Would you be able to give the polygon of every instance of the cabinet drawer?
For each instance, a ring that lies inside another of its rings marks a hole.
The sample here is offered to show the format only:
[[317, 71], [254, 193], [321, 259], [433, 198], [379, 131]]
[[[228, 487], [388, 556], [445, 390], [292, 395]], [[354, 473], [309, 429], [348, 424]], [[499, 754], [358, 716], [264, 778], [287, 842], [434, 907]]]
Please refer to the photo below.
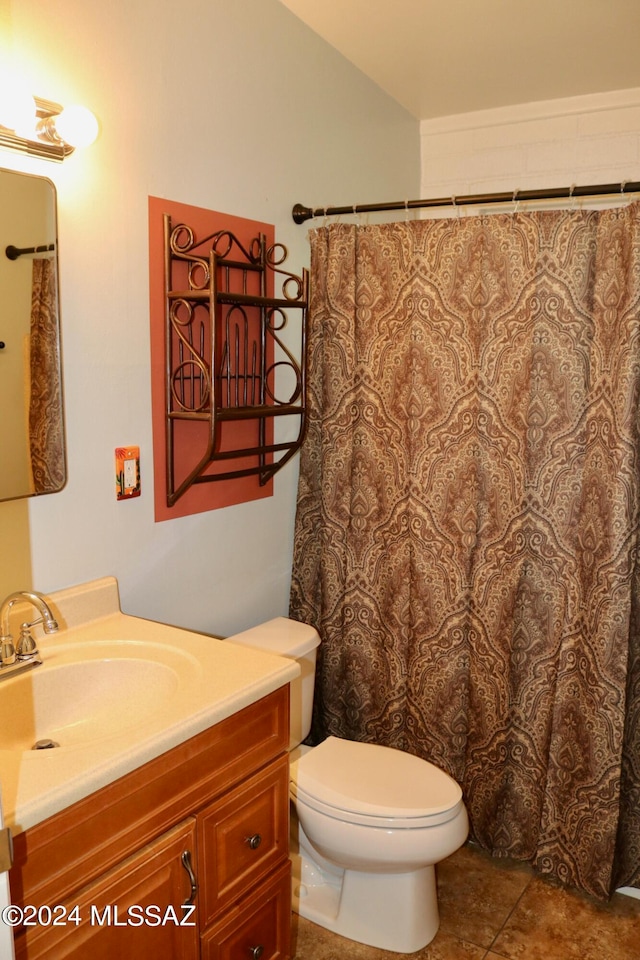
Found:
[[240, 899], [270, 871], [288, 856], [289, 826], [289, 769], [288, 756], [284, 755], [198, 814], [198, 835], [201, 927], [206, 927], [222, 910]]
[[250, 893], [242, 905], [227, 915], [223, 921], [209, 931], [201, 940], [201, 960], [286, 960], [290, 955], [291, 927], [291, 864], [287, 861], [258, 889]]

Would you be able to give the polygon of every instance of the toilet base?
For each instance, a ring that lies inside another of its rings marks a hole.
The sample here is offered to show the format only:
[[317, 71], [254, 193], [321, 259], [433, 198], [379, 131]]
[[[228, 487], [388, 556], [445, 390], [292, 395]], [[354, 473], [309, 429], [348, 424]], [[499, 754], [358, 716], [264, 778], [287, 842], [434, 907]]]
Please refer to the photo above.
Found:
[[293, 909], [301, 916], [339, 935], [367, 945], [400, 953], [412, 953], [423, 948], [435, 937], [439, 924], [435, 871], [433, 865], [403, 874], [368, 873], [335, 867], [325, 861], [321, 867], [307, 852], [303, 841], [299, 854], [293, 854]]

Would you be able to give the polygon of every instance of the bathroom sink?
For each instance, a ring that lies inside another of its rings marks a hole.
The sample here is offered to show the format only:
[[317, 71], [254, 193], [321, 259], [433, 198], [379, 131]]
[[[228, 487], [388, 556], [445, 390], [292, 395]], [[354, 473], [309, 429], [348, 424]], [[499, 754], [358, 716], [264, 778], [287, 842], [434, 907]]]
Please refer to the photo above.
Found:
[[153, 644], [102, 641], [81, 646], [61, 647], [40, 665], [3, 682], [0, 688], [0, 749], [16, 751], [31, 750], [38, 741], [50, 740], [63, 747], [77, 746], [135, 729], [161, 711], [178, 690], [184, 670], [180, 670], [181, 654], [177, 648], [159, 647]]
[[[5, 820], [15, 834], [30, 828], [200, 734], [299, 676], [299, 667], [291, 660], [243, 647], [213, 637], [121, 613], [116, 579], [108, 577], [49, 594], [47, 600], [58, 624], [58, 631], [43, 636], [39, 625], [33, 630], [43, 664], [0, 678], [0, 779]], [[23, 618], [17, 603], [14, 622], [9, 624], [15, 637]], [[59, 748], [33, 750], [38, 741], [55, 741]]]

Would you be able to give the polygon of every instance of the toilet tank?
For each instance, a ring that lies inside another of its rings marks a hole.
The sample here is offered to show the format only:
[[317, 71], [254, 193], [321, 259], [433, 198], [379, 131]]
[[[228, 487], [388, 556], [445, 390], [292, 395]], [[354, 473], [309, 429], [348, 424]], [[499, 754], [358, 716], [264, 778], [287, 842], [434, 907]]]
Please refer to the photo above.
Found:
[[296, 660], [301, 668], [301, 675], [290, 683], [290, 751], [300, 745], [309, 734], [311, 725], [317, 651], [320, 641], [319, 635], [314, 628], [306, 624], [283, 617], [279, 617], [227, 638], [227, 642], [233, 642], [244, 646], [256, 648]]

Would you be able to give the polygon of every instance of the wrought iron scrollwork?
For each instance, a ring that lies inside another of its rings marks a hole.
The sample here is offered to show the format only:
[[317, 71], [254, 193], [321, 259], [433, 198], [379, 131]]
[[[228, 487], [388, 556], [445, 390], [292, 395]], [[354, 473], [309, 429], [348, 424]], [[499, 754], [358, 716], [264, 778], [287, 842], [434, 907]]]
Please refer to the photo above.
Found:
[[[165, 216], [166, 360], [166, 392], [167, 502], [171, 507], [194, 483], [217, 481], [255, 474], [263, 485], [299, 450], [305, 432], [305, 353], [308, 298], [308, 271], [299, 276], [282, 268], [288, 254], [282, 243], [269, 246], [261, 233], [246, 248], [231, 231], [221, 230], [199, 240], [187, 223], [172, 224], [170, 216]], [[177, 431], [189, 430], [189, 423], [207, 423], [206, 440], [193, 464], [176, 463], [178, 452]], [[298, 360], [284, 338], [292, 309], [300, 314], [300, 355]], [[297, 426], [293, 440], [274, 440], [275, 417], [295, 418]], [[223, 424], [236, 424], [237, 443]], [[211, 463], [225, 463], [224, 469], [209, 470]]]

